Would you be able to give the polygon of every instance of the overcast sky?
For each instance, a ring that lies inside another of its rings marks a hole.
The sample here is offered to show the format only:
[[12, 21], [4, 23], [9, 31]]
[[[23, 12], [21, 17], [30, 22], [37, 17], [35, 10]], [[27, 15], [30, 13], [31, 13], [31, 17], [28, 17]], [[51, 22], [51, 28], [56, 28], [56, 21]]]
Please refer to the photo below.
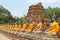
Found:
[[26, 15], [28, 11], [29, 6], [33, 4], [37, 4], [38, 2], [42, 2], [42, 3], [45, 9], [46, 8], [49, 6], [54, 7], [60, 7], [60, 0], [0, 0], [0, 5], [1, 5], [10, 11], [13, 16], [21, 17], [25, 14]]

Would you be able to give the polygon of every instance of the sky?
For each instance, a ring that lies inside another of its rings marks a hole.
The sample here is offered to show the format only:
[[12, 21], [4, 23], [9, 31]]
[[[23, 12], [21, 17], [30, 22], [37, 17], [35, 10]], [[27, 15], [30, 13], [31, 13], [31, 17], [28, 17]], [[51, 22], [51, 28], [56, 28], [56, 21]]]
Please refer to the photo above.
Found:
[[40, 2], [42, 2], [43, 7], [46, 8], [50, 6], [54, 8], [55, 7], [60, 7], [60, 0], [0, 0], [0, 5], [1, 5], [5, 8], [9, 10], [14, 17], [17, 16], [15, 17], [20, 17], [18, 18], [25, 16], [23, 15], [27, 15], [27, 14], [29, 7], [30, 6], [34, 4], [34, 5]]

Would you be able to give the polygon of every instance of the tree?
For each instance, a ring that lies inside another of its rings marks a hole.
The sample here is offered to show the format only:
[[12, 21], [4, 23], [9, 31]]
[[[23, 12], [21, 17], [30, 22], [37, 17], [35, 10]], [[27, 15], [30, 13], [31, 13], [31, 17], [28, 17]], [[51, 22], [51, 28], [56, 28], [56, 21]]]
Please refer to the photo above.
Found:
[[23, 17], [21, 17], [20, 20], [20, 24], [23, 24]]
[[45, 9], [46, 17], [49, 18], [51, 18], [53, 11], [54, 10], [50, 7], [46, 8]]
[[13, 21], [13, 17], [9, 11], [7, 9], [0, 5], [0, 18], [1, 22], [0, 23], [2, 22], [3, 23], [8, 23], [12, 21]]
[[4, 16], [0, 14], [0, 23], [4, 23], [4, 22], [3, 19], [4, 21]]
[[56, 15], [56, 19], [60, 17], [60, 8], [57, 7], [52, 10], [54, 10]]
[[51, 18], [54, 12], [55, 12], [56, 16], [56, 20], [59, 16], [60, 18], [60, 8], [56, 7], [56, 8], [47, 7], [49, 8], [45, 8], [46, 17], [49, 18]]

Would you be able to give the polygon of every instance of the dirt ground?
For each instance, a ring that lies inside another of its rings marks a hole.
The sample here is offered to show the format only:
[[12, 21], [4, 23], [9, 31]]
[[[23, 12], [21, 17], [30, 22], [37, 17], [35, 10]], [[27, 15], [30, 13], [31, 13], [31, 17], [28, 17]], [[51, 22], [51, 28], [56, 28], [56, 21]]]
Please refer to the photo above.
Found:
[[0, 34], [0, 40], [12, 40], [8, 38], [2, 34]]
[[0, 40], [25, 40], [25, 38], [19, 36], [18, 38], [16, 35], [9, 33], [2, 31], [0, 31]]
[[[14, 35], [14, 34], [3, 31], [0, 31], [0, 40], [28, 40], [28, 39], [26, 39], [25, 37]], [[29, 39], [30, 40], [34, 40], [33, 39]], [[60, 38], [58, 39], [59, 40], [60, 40]], [[44, 38], [43, 36], [42, 39], [43, 38]], [[45, 37], [45, 38], [46, 38], [47, 37]], [[48, 40], [48, 37], [47, 38]], [[44, 40], [45, 39], [43, 39], [43, 40]], [[51, 40], [51, 39], [50, 38], [50, 40]]]

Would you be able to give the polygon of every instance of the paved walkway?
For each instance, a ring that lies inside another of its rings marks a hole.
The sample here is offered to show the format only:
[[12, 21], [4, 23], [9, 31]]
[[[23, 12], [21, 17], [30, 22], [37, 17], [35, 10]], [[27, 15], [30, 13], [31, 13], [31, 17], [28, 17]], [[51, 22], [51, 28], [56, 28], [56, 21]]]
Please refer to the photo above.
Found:
[[11, 40], [9, 39], [3, 35], [1, 33], [0, 36], [0, 40]]
[[22, 40], [24, 38], [18, 37], [16, 35], [3, 31], [0, 30], [0, 40]]

